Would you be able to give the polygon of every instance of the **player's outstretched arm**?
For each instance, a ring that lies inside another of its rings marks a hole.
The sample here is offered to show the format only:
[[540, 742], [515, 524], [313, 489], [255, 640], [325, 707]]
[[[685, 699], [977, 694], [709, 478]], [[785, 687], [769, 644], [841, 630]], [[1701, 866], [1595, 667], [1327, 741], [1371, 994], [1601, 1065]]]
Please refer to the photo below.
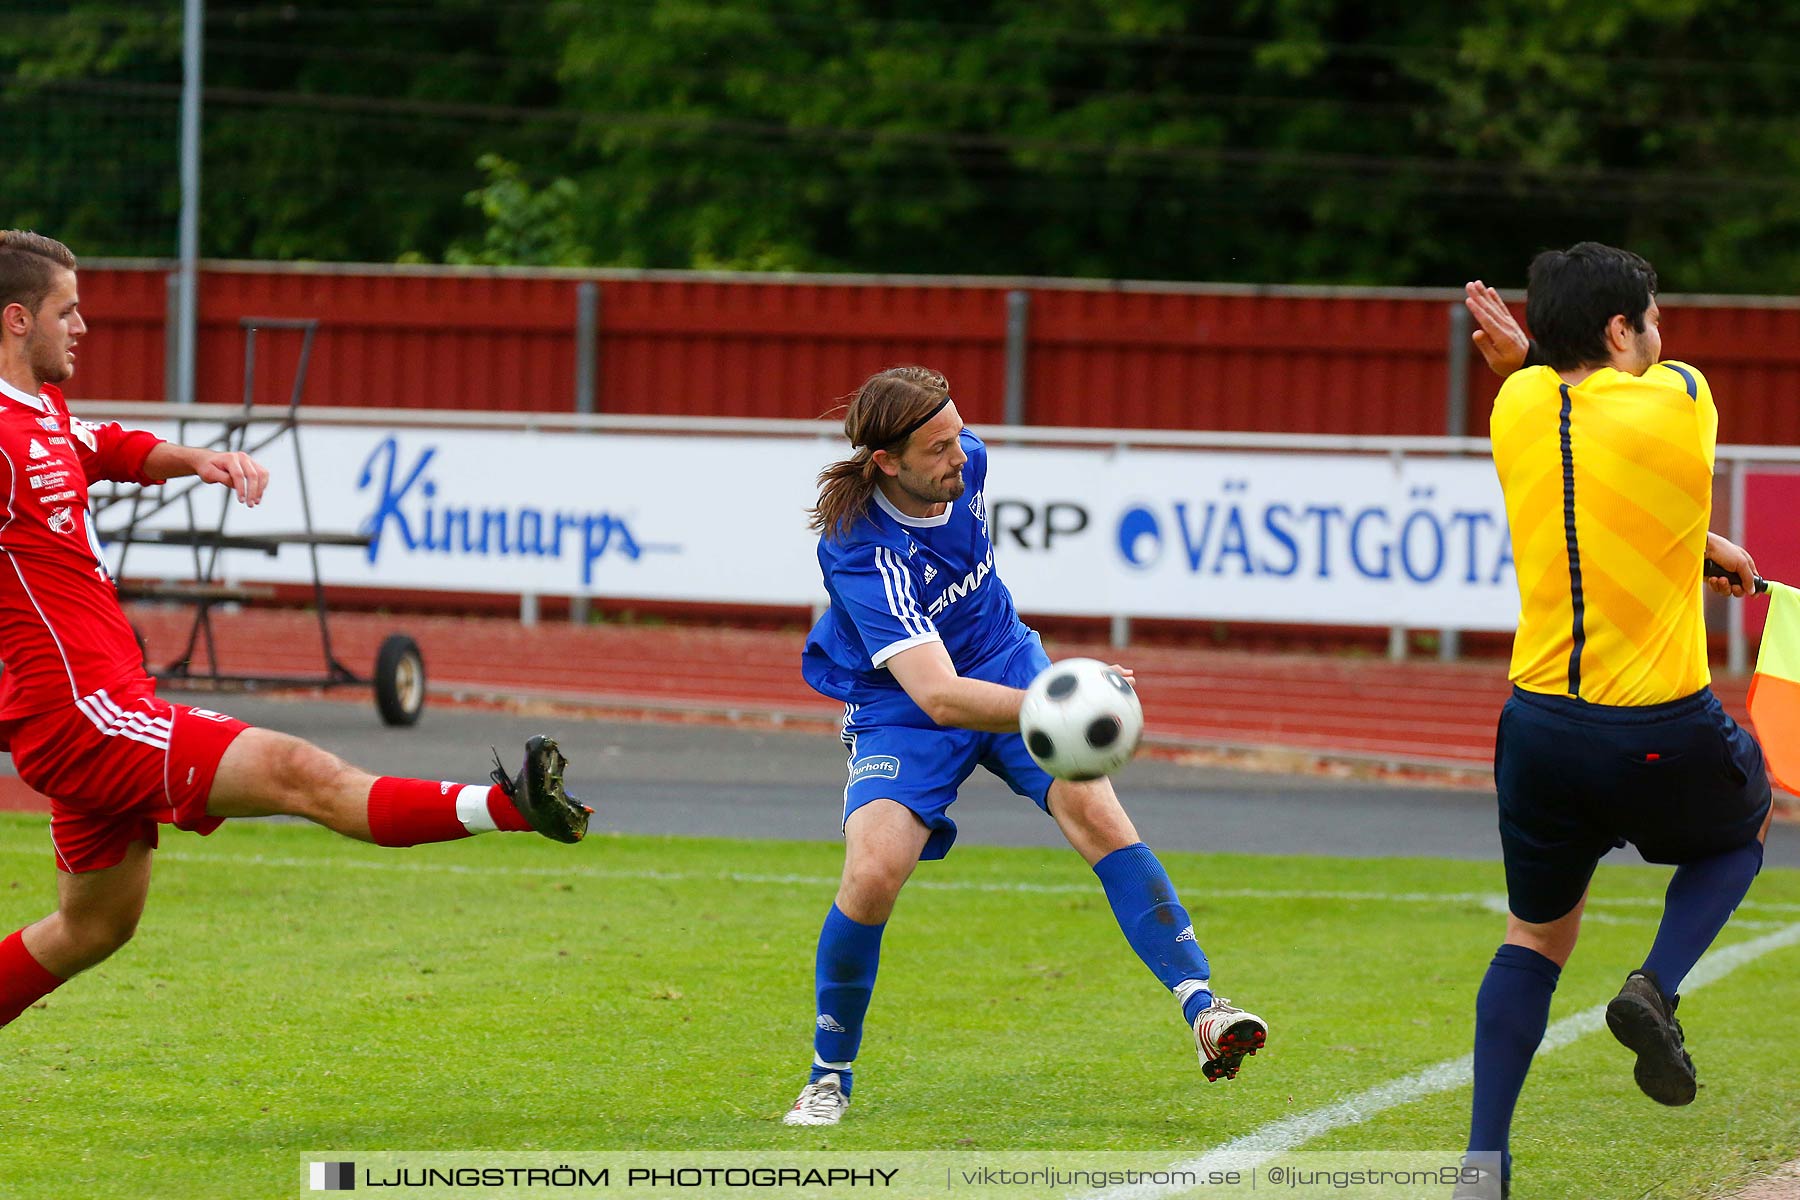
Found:
[[932, 641], [913, 646], [894, 655], [885, 665], [907, 693], [931, 719], [940, 725], [990, 732], [1017, 732], [1020, 707], [1025, 693], [1019, 689], [959, 676], [942, 642]]
[[1472, 334], [1472, 341], [1492, 370], [1503, 378], [1525, 365], [1530, 343], [1523, 330], [1516, 321], [1496, 290], [1477, 280], [1465, 284], [1465, 305], [1479, 327]]
[[203, 482], [228, 485], [246, 506], [255, 506], [260, 502], [269, 480], [269, 471], [247, 453], [181, 446], [163, 441], [154, 447], [144, 460], [144, 473], [157, 480], [197, 475]]

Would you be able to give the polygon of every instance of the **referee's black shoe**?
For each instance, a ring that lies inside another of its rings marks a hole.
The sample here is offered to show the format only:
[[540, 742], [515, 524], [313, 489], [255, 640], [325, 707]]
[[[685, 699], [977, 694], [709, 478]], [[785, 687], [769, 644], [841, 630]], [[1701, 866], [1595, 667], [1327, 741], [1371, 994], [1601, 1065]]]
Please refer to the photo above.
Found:
[[1632, 971], [1617, 996], [1606, 1007], [1606, 1023], [1616, 1039], [1638, 1056], [1633, 1075], [1639, 1087], [1649, 1098], [1668, 1106], [1684, 1106], [1696, 1099], [1697, 1085], [1694, 1064], [1685, 1047], [1682, 1026], [1673, 1014], [1679, 999], [1665, 1000], [1654, 971]]
[[538, 734], [527, 741], [523, 766], [516, 776], [509, 776], [496, 751], [492, 778], [512, 802], [532, 829], [553, 840], [565, 843], [576, 843], [585, 836], [592, 808], [565, 794], [562, 774], [568, 763], [554, 739]]

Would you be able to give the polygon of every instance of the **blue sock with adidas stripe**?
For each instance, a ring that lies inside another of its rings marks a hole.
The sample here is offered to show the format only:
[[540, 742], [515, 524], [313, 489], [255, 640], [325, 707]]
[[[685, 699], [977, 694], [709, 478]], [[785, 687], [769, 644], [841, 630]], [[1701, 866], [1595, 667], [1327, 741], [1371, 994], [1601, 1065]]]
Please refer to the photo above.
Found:
[[1163, 984], [1180, 999], [1185, 1020], [1191, 1024], [1199, 1011], [1212, 1003], [1207, 958], [1197, 943], [1189, 915], [1181, 904], [1169, 876], [1153, 852], [1142, 842], [1111, 852], [1094, 865], [1118, 924], [1135, 952]]
[[834, 903], [825, 919], [818, 943], [815, 972], [817, 1007], [811, 1080], [816, 1081], [827, 1074], [836, 1072], [847, 1097], [852, 1087], [852, 1066], [862, 1039], [863, 1025], [877, 973], [880, 944], [885, 925], [863, 925], [849, 918]]

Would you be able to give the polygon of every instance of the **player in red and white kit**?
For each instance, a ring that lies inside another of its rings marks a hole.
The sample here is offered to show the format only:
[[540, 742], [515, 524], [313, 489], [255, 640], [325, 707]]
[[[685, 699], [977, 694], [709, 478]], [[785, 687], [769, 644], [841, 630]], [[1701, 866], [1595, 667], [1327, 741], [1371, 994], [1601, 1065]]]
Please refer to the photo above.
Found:
[[147, 895], [159, 823], [207, 834], [228, 817], [285, 814], [304, 817], [353, 838], [393, 847], [451, 840], [490, 830], [534, 830], [561, 842], [580, 841], [592, 810], [565, 795], [561, 776], [566, 763], [553, 739], [533, 737], [516, 777], [496, 769], [491, 786], [373, 776], [300, 739], [156, 697], [86, 512], [89, 482], [96, 479], [144, 483], [188, 475], [230, 487], [246, 506], [260, 502], [268, 472], [247, 454], [179, 446], [115, 424], [92, 425], [70, 417], [57, 385], [73, 375], [77, 342], [87, 331], [78, 306], [76, 260], [66, 246], [37, 234], [0, 230], [0, 530], [0, 748], [9, 748], [20, 778], [52, 801], [51, 833], [58, 871], [58, 911], [0, 940], [0, 1027], [79, 971], [102, 961], [132, 937]]

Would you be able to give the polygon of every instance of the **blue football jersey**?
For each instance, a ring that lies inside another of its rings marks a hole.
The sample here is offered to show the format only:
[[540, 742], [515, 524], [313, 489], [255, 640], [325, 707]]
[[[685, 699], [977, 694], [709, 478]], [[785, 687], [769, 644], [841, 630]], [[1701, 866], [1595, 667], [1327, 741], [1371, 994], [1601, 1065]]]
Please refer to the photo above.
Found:
[[996, 574], [984, 498], [988, 451], [980, 439], [965, 429], [959, 438], [967, 459], [962, 471], [966, 490], [937, 517], [917, 518], [902, 514], [878, 489], [868, 511], [840, 540], [820, 537], [818, 557], [830, 604], [807, 638], [801, 669], [808, 683], [823, 694], [855, 705], [905, 694], [884, 665], [894, 654], [927, 641], [942, 641], [959, 675], [997, 681], [1009, 655], [1033, 635], [1018, 618], [1011, 595]]

